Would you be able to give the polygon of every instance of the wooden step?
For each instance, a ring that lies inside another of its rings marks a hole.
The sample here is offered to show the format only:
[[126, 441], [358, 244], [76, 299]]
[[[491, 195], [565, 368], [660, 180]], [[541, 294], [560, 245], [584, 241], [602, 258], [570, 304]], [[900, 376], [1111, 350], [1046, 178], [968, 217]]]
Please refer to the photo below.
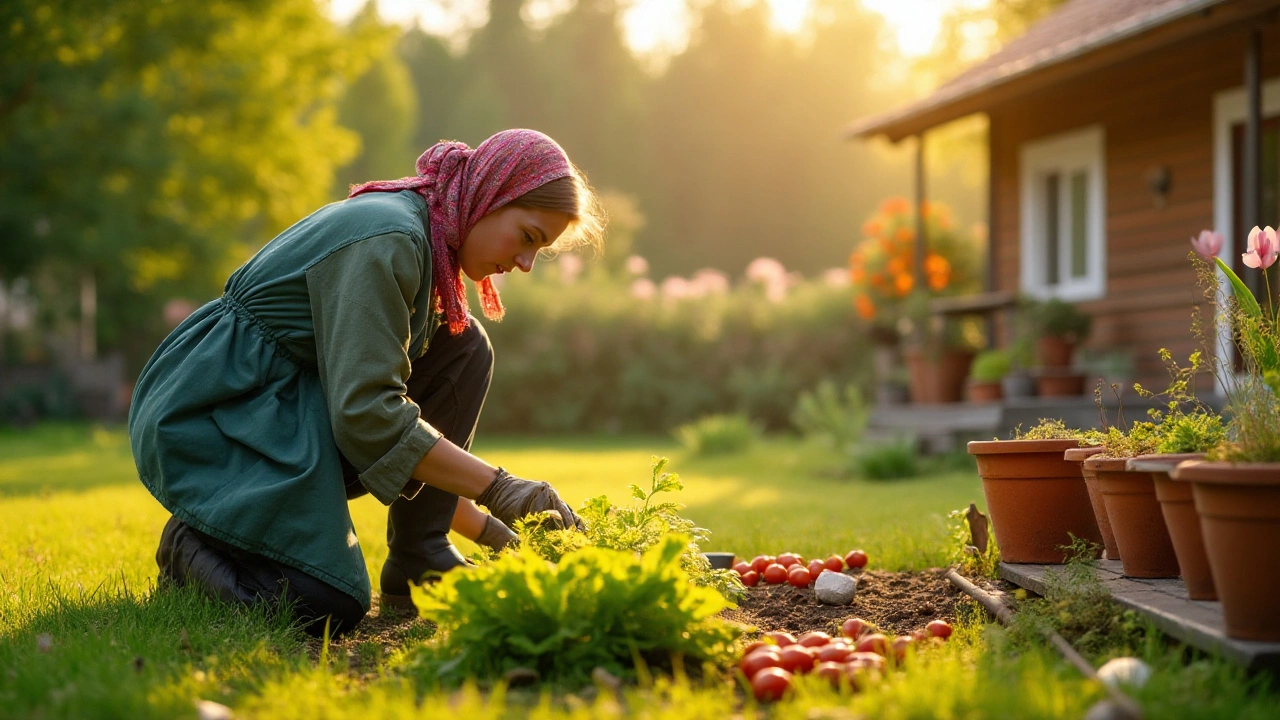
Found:
[[[1150, 579], [1123, 577], [1121, 561], [1101, 560], [1096, 563], [1098, 576], [1117, 603], [1150, 618], [1157, 627], [1169, 635], [1187, 644], [1218, 655], [1252, 670], [1265, 670], [1280, 674], [1280, 643], [1237, 640], [1226, 636], [1220, 603], [1215, 601], [1193, 601], [1186, 598], [1185, 586], [1180, 578]], [[1063, 570], [1062, 565], [1000, 563], [998, 571], [1001, 578], [1040, 595], [1045, 595], [1047, 572]]]

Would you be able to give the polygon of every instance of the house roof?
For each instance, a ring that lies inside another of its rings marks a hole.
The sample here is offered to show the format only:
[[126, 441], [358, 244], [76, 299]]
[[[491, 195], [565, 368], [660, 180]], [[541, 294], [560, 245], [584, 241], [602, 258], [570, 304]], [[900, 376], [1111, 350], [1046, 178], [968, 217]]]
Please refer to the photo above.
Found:
[[1010, 42], [991, 56], [947, 82], [923, 100], [889, 112], [856, 121], [846, 128], [845, 139], [884, 135], [895, 141], [980, 110], [982, 96], [996, 88], [1014, 83], [1019, 80], [1211, 8], [1230, 0], [1070, 0], [1036, 23], [1022, 36]]

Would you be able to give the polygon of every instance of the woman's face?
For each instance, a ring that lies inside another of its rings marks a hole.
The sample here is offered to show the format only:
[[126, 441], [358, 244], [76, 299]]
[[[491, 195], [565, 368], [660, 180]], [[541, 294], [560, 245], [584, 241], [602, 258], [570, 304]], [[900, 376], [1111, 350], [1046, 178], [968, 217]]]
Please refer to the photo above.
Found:
[[537, 251], [552, 244], [567, 228], [570, 218], [567, 214], [546, 210], [510, 205], [506, 205], [482, 217], [469, 233], [459, 249], [458, 258], [463, 273], [473, 281], [479, 281], [490, 275], [521, 270], [528, 273], [533, 267]]

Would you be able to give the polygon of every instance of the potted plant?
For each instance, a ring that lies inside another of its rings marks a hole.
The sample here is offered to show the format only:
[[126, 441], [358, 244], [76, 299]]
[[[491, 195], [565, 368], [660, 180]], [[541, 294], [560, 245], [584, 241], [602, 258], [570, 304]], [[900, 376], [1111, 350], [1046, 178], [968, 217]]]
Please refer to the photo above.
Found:
[[1045, 420], [1027, 433], [1017, 433], [1014, 440], [973, 441], [968, 443], [968, 452], [975, 456], [1002, 561], [1014, 563], [1062, 563], [1066, 561], [1064, 547], [1071, 544], [1073, 537], [1100, 544], [1102, 539], [1082, 477], [1080, 463], [1066, 461], [1064, 451], [1081, 446], [1082, 432], [1065, 428], [1061, 420]]
[[910, 380], [911, 400], [916, 403], [951, 403], [963, 400], [965, 384], [975, 352], [964, 337], [958, 325], [929, 312], [927, 292], [912, 293], [905, 304], [902, 326], [905, 330], [904, 357]]
[[1034, 353], [1030, 336], [1024, 333], [1016, 333], [1008, 348], [1010, 366], [1008, 371], [1001, 380], [1002, 396], [1007, 399], [1034, 397], [1036, 392], [1035, 379], [1031, 372], [1034, 361]]
[[[1245, 371], [1236, 375], [1232, 358], [1214, 357], [1211, 363], [1215, 377], [1226, 392], [1227, 440], [1208, 454], [1207, 460], [1182, 462], [1170, 474], [1175, 480], [1191, 482], [1215, 587], [1222, 605], [1226, 634], [1233, 638], [1271, 642], [1280, 641], [1280, 618], [1274, 610], [1280, 589], [1280, 329], [1268, 281], [1265, 311], [1237, 275], [1216, 256], [1222, 244], [1222, 236], [1206, 231], [1192, 245], [1207, 262], [1198, 262], [1199, 276], [1219, 319], [1229, 322]], [[1276, 261], [1279, 244], [1274, 229], [1254, 227], [1249, 236], [1244, 264], [1264, 271]], [[1219, 290], [1219, 273], [1228, 280], [1232, 295]]]
[[1037, 329], [1037, 347], [1040, 366], [1047, 368], [1071, 368], [1074, 349], [1088, 336], [1091, 328], [1092, 318], [1075, 305], [1056, 298], [1049, 299], [1032, 305], [1032, 315], [1034, 324]]
[[977, 353], [970, 367], [967, 386], [970, 403], [987, 403], [999, 401], [1002, 397], [1002, 380], [1009, 373], [1011, 362], [1009, 351], [1001, 349], [992, 349]]

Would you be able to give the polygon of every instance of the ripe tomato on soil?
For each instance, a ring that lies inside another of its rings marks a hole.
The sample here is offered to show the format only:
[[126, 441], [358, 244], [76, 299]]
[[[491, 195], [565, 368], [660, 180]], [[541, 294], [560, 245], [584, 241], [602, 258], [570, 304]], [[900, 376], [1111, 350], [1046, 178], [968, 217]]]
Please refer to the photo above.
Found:
[[952, 626], [945, 622], [940, 620], [935, 620], [928, 623], [926, 627], [926, 631], [927, 635], [945, 640], [951, 636], [952, 632]]
[[842, 633], [847, 637], [856, 641], [862, 635], [868, 632], [872, 629], [872, 625], [866, 621], [860, 618], [848, 618], [842, 624]]
[[844, 642], [834, 641], [830, 643], [817, 648], [817, 658], [819, 662], [844, 662], [853, 652], [853, 648]]
[[913, 637], [909, 635], [901, 635], [896, 637], [892, 640], [890, 645], [891, 651], [897, 661], [901, 662], [905, 659], [908, 651], [912, 646], [915, 641]]
[[781, 650], [779, 667], [793, 673], [806, 673], [813, 668], [816, 662], [815, 654], [807, 648], [799, 645], [792, 645]]
[[790, 567], [798, 564], [803, 565], [804, 562], [802, 557], [794, 553], [786, 552], [777, 556], [776, 562], [786, 568], [790, 569]]
[[772, 667], [778, 667], [782, 666], [781, 653], [777, 648], [767, 646], [749, 653], [739, 661], [739, 668], [748, 679], [752, 678], [759, 672], [765, 668]]
[[764, 634], [763, 638], [766, 642], [770, 642], [780, 648], [795, 644], [797, 640], [792, 634], [780, 631], [773, 631]]
[[843, 561], [851, 568], [862, 568], [866, 566], [868, 561], [868, 555], [863, 551], [859, 549], [853, 550], [846, 554]]
[[785, 670], [775, 667], [762, 669], [752, 677], [751, 682], [753, 694], [758, 701], [774, 701], [780, 699], [790, 688], [793, 675]]
[[828, 662], [821, 662], [813, 669], [813, 674], [826, 680], [835, 688], [839, 688], [842, 684], [847, 685], [849, 682], [848, 672], [845, 666], [840, 662], [826, 661]]
[[861, 638], [856, 647], [857, 652], [872, 652], [882, 656], [888, 654], [890, 640], [884, 635], [880, 633], [871, 633]]
[[776, 563], [772, 563], [764, 569], [762, 575], [765, 581], [770, 584], [778, 584], [787, 580], [787, 570], [781, 565]]
[[845, 566], [843, 559], [833, 554], [824, 561], [825, 568], [833, 572], [841, 572]]
[[809, 571], [802, 566], [797, 565], [791, 567], [787, 574], [786, 578], [787, 582], [796, 587], [801, 588], [807, 588], [811, 581], [811, 577]]
[[818, 647], [829, 644], [832, 639], [828, 633], [821, 631], [811, 631], [805, 633], [797, 638], [798, 644], [808, 647]]
[[742, 583], [746, 586], [753, 587], [757, 585], [760, 579], [760, 574], [753, 570], [749, 570], [740, 576]]
[[827, 567], [822, 560], [815, 559], [810, 561], [807, 568], [812, 578], [816, 579], [821, 572]]
[[769, 564], [773, 563], [775, 559], [773, 556], [759, 555], [754, 558], [751, 563], [751, 569], [761, 574], [767, 568]]
[[733, 565], [733, 570], [738, 573], [739, 576], [743, 575], [747, 572], [752, 570], [751, 564], [744, 561], [739, 561]]

